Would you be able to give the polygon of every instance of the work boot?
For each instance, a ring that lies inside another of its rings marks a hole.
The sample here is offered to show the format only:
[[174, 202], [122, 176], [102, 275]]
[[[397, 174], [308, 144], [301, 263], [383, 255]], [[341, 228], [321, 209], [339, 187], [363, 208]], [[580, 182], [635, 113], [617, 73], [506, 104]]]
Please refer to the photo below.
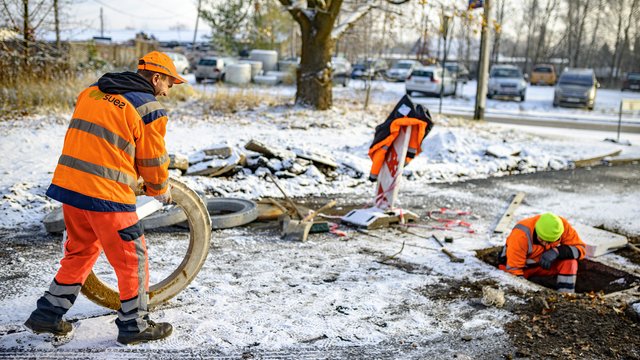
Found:
[[36, 334], [45, 333], [49, 333], [55, 336], [64, 336], [71, 332], [73, 328], [71, 324], [64, 320], [60, 320], [56, 322], [50, 322], [37, 320], [31, 317], [24, 323], [24, 326]]
[[129, 334], [119, 334], [117, 340], [118, 343], [126, 345], [132, 345], [145, 342], [163, 339], [171, 335], [173, 329], [171, 324], [167, 323], [156, 323], [150, 320], [147, 320], [149, 326], [143, 331], [139, 333]]

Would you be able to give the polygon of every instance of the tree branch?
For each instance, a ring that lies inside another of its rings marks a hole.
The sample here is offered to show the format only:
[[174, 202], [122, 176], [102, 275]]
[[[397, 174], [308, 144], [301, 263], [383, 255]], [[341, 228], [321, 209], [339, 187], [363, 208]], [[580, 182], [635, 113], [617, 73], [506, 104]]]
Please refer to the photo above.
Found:
[[2, 3], [4, 9], [6, 13], [7, 17], [11, 22], [14, 28], [18, 28], [18, 26], [15, 21], [11, 15], [11, 13], [7, 7], [7, 1], [3, 0]]
[[373, 2], [369, 2], [360, 6], [351, 13], [342, 23], [335, 26], [331, 33], [331, 39], [338, 39], [350, 28], [360, 19], [368, 13], [372, 9], [377, 7]]
[[302, 28], [307, 29], [311, 27], [311, 20], [304, 10], [306, 10], [299, 6], [302, 5], [302, 1], [297, 1], [296, 0], [294, 4], [291, 0], [278, 0], [287, 10], [291, 14], [293, 18]]

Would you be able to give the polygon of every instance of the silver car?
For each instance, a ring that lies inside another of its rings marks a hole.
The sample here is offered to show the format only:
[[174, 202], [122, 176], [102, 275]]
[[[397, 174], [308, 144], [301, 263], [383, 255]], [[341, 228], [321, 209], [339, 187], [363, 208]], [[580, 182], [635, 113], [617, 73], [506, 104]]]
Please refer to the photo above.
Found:
[[388, 80], [395, 81], [405, 81], [412, 71], [415, 68], [421, 64], [417, 61], [413, 60], [399, 60], [390, 68], [386, 72], [386, 76]]
[[600, 85], [595, 76], [593, 69], [566, 69], [561, 75], [555, 87], [553, 106], [585, 107], [589, 110], [593, 110], [595, 104], [596, 90]]
[[418, 92], [427, 96], [440, 96], [441, 89], [444, 96], [456, 94], [455, 80], [447, 70], [434, 66], [427, 66], [425, 67], [419, 67], [415, 68], [406, 80], [405, 84], [406, 94], [411, 96], [413, 93]]
[[226, 71], [225, 66], [232, 64], [236, 62], [234, 58], [228, 58], [213, 56], [207, 56], [200, 59], [197, 64], [196, 68], [195, 73], [196, 82], [199, 83], [206, 79], [211, 79], [215, 81], [224, 81]]
[[487, 97], [491, 99], [497, 96], [517, 97], [524, 102], [527, 88], [527, 83], [520, 69], [511, 65], [496, 65], [491, 68], [489, 79]]

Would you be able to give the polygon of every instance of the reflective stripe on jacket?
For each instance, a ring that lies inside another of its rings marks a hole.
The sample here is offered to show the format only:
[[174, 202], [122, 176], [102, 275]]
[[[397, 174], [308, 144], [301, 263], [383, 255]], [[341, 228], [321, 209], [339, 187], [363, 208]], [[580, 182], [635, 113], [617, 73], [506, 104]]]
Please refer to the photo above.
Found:
[[560, 217], [563, 223], [564, 231], [559, 240], [552, 243], [542, 241], [538, 241], [535, 232], [535, 225], [540, 215], [525, 219], [517, 223], [506, 240], [506, 244], [502, 251], [501, 257], [506, 257], [506, 271], [515, 275], [523, 275], [526, 266], [538, 263], [542, 254], [547, 250], [556, 247], [565, 245], [571, 254], [571, 258], [581, 260], [585, 255], [585, 245], [573, 227], [568, 222], [565, 218]]
[[167, 115], [165, 111], [154, 95], [147, 92], [130, 91], [117, 94], [106, 94], [94, 85], [84, 90], [79, 96], [76, 107], [65, 138], [62, 152], [47, 194], [52, 198], [80, 209], [96, 211], [136, 211], [134, 189], [140, 176], [144, 179], [147, 195], [152, 196], [164, 193], [167, 189], [169, 159], [165, 149], [164, 136], [166, 132]]
[[370, 176], [370, 180], [376, 180], [379, 173], [384, 163], [386, 154], [399, 134], [401, 127], [411, 126], [412, 128], [407, 154], [405, 160], [405, 165], [408, 163], [421, 152], [421, 144], [423, 140], [429, 133], [433, 126], [430, 113], [421, 105], [415, 105], [406, 94], [399, 102], [385, 122], [376, 127], [374, 140], [369, 150], [368, 154], [372, 161], [372, 166]]

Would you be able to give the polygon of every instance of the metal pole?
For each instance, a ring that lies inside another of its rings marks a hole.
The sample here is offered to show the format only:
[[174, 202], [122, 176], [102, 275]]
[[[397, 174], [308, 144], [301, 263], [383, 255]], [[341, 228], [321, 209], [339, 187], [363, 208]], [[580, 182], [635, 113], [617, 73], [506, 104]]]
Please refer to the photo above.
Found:
[[103, 9], [101, 6], [100, 11], [100, 23], [101, 33], [101, 37], [104, 37], [104, 24], [103, 13]]
[[619, 110], [619, 118], [617, 130], [617, 143], [620, 143], [620, 137], [621, 123], [621, 119], [623, 107], [623, 100], [621, 100]]
[[445, 32], [444, 43], [444, 51], [442, 67], [442, 74], [440, 91], [439, 98], [439, 114], [443, 113], [442, 112], [442, 103], [444, 94], [445, 80], [446, 79], [445, 74], [445, 70], [446, 70], [445, 66], [447, 58], [447, 37]]
[[446, 79], [445, 74], [445, 66], [447, 58], [447, 40], [449, 28], [449, 23], [450, 17], [444, 14], [444, 10], [443, 9], [442, 20], [442, 30], [444, 42], [443, 56], [442, 67], [442, 73], [439, 98], [439, 114], [443, 113], [442, 112], [442, 100], [444, 95], [445, 79]]
[[485, 0], [483, 5], [484, 9], [484, 18], [482, 23], [481, 44], [481, 49], [478, 70], [478, 79], [474, 115], [474, 120], [480, 120], [484, 119], [484, 113], [486, 104], [487, 84], [488, 80], [489, 58], [490, 28], [491, 21], [490, 0]]
[[198, 0], [197, 14], [194, 33], [192, 44], [192, 51], [195, 51], [195, 45], [197, 37], [198, 24], [200, 15], [201, 4], [201, 0]]

